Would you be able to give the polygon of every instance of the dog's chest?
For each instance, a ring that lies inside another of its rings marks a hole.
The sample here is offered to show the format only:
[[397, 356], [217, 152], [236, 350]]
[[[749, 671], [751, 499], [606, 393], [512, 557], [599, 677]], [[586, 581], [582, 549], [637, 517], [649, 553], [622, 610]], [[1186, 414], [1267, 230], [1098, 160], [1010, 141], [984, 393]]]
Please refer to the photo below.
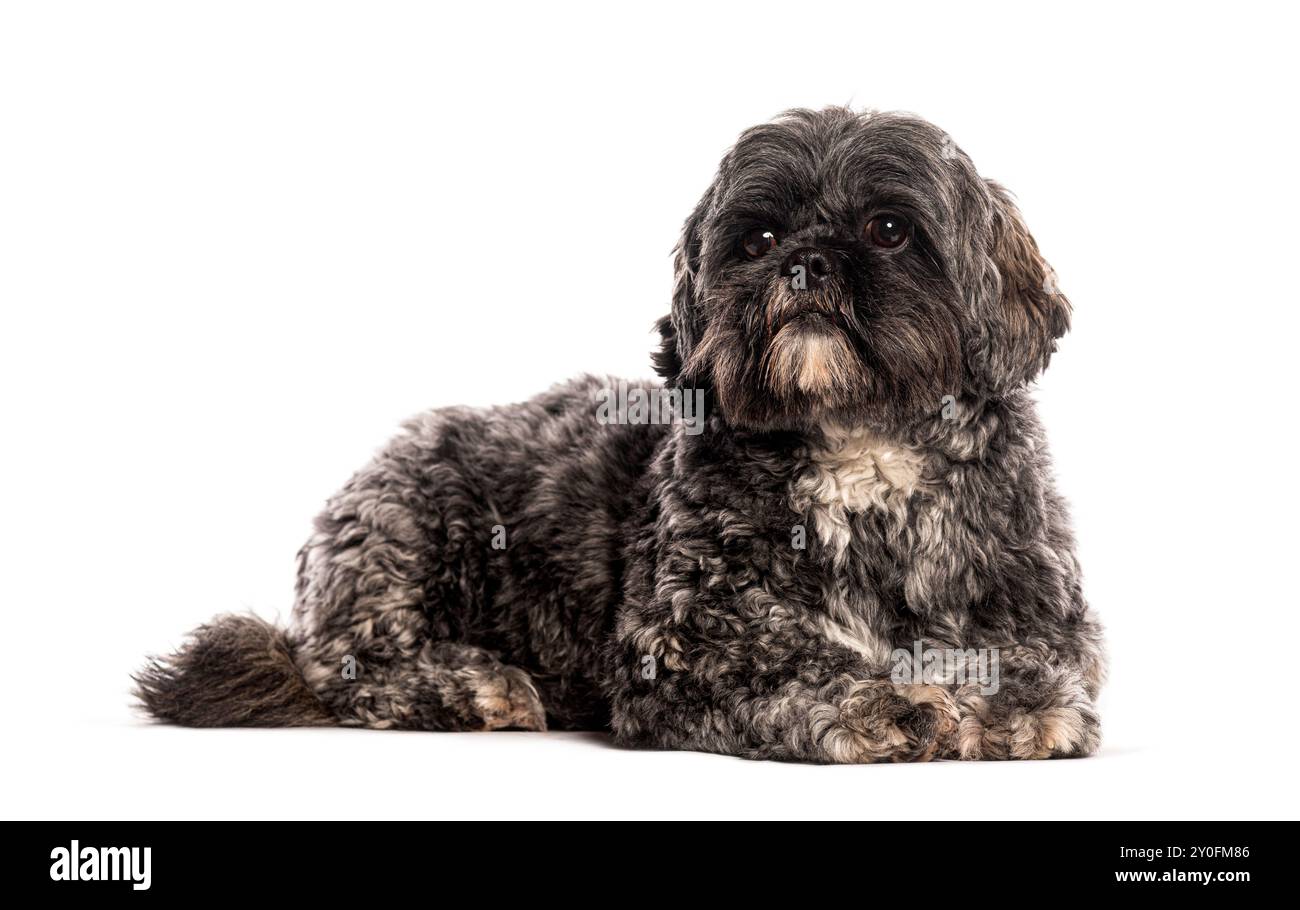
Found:
[[796, 513], [810, 516], [815, 534], [838, 566], [848, 556], [854, 537], [869, 533], [896, 539], [906, 526], [913, 497], [924, 481], [926, 457], [917, 449], [886, 440], [864, 429], [827, 429], [825, 443], [809, 448], [792, 484], [790, 504]]
[[811, 619], [820, 634], [863, 655], [871, 664], [884, 667], [894, 646], [887, 632], [888, 616], [902, 592], [879, 589], [879, 579], [906, 574], [913, 537], [908, 530], [926, 478], [927, 459], [923, 452], [878, 437], [867, 430], [828, 430], [825, 443], [808, 449], [791, 485], [791, 508], [811, 522], [817, 545], [810, 554], [819, 566], [821, 601]]

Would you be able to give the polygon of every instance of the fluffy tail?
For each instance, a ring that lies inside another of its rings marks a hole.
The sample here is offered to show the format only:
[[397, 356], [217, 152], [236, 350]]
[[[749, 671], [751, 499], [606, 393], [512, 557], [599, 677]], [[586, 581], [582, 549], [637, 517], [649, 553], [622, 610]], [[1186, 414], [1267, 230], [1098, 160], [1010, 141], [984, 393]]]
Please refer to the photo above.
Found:
[[301, 675], [293, 659], [292, 644], [283, 630], [253, 616], [225, 615], [197, 629], [181, 649], [167, 658], [154, 658], [134, 677], [137, 697], [148, 713], [162, 721], [190, 727], [247, 726], [309, 726], [330, 725], [337, 723]]

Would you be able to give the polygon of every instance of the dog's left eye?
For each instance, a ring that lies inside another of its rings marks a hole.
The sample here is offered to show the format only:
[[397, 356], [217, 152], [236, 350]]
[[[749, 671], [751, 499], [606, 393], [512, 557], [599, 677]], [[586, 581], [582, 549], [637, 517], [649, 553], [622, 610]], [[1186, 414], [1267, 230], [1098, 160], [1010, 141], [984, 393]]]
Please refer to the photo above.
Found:
[[904, 217], [893, 214], [882, 214], [873, 218], [868, 222], [865, 232], [867, 239], [876, 246], [885, 249], [896, 249], [902, 246], [907, 240], [910, 234], [911, 226], [909, 221]]
[[752, 259], [760, 258], [776, 246], [778, 242], [776, 235], [772, 230], [760, 228], [751, 231], [742, 238], [741, 246], [746, 255]]

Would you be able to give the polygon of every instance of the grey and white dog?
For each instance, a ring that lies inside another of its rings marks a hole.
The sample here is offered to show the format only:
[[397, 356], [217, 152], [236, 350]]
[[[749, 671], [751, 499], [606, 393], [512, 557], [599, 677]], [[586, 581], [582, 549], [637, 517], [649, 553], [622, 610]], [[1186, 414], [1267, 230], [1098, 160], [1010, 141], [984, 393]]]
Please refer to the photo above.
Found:
[[[684, 227], [675, 260], [675, 292], [654, 363], [668, 388], [702, 393], [708, 412], [698, 421], [597, 420], [597, 400], [612, 381], [585, 377], [508, 408], [435, 410], [416, 418], [329, 502], [301, 553], [293, 624], [285, 631], [248, 616], [218, 617], [173, 656], [151, 662], [137, 677], [139, 698], [155, 718], [185, 725], [340, 725], [431, 730], [611, 729], [618, 744], [813, 762], [1087, 756], [1100, 743], [1095, 701], [1103, 676], [1101, 629], [1085, 603], [1065, 507], [1053, 485], [1044, 437], [1026, 387], [1047, 364], [1071, 311], [1006, 191], [982, 178], [942, 131], [912, 115], [794, 110], [742, 134]], [[961, 672], [988, 653], [996, 656], [997, 685]], [[948, 654], [899, 675], [898, 654]]]

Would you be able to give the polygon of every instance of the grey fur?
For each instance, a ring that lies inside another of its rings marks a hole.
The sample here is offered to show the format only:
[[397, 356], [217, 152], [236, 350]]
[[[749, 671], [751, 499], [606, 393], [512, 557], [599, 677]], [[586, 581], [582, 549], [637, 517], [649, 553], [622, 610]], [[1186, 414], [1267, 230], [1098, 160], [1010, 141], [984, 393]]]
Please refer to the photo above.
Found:
[[[1100, 742], [1094, 702], [1103, 676], [1100, 628], [1085, 604], [1065, 507], [1053, 486], [1044, 436], [1025, 386], [1047, 365], [1070, 312], [1007, 193], [983, 179], [941, 131], [916, 117], [832, 109], [792, 112], [743, 134], [687, 223], [677, 253], [673, 306], [654, 362], [668, 384], [706, 390], [710, 413], [698, 436], [678, 425], [599, 424], [596, 394], [617, 381], [584, 377], [517, 405], [487, 410], [445, 409], [421, 415], [330, 501], [302, 552], [293, 625], [284, 635], [229, 617], [198, 631], [195, 644], [142, 674], [140, 696], [159, 719], [194, 725], [313, 722], [429, 730], [610, 728], [622, 744], [814, 762], [1029, 758], [1089, 755]], [[918, 642], [937, 648], [1000, 650], [1002, 684], [995, 694], [956, 680], [892, 681], [887, 655]], [[864, 223], [883, 210], [908, 216], [915, 230], [905, 247], [887, 252], [863, 240]], [[820, 250], [832, 273], [807, 289], [789, 290], [787, 250]], [[754, 261], [736, 253], [741, 236], [757, 225], [778, 230], [778, 249]]]

